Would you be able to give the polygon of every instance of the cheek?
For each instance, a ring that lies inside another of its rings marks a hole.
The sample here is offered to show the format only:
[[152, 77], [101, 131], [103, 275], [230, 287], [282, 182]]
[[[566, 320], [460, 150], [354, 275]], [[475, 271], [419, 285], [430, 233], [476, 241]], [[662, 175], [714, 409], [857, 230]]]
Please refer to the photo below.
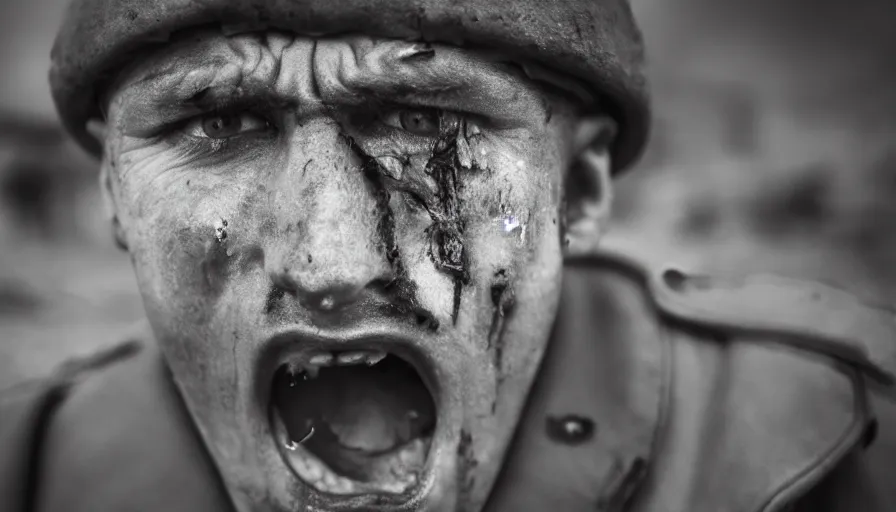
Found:
[[[481, 359], [482, 364], [494, 369], [498, 383], [510, 382], [510, 388], [504, 389], [500, 383], [495, 392], [508, 392], [518, 385], [522, 390], [547, 336], [539, 330], [550, 325], [550, 319], [543, 315], [543, 309], [550, 309], [550, 301], [562, 264], [561, 249], [559, 241], [559, 201], [556, 193], [563, 163], [550, 148], [531, 144], [532, 151], [494, 150], [490, 152], [488, 171], [467, 182], [464, 188], [463, 215], [466, 222], [465, 233], [470, 264], [471, 284], [476, 291], [467, 311], [487, 342], [484, 346], [489, 356]], [[504, 344], [507, 339], [515, 340], [513, 344]]]
[[249, 197], [260, 193], [257, 186], [250, 188], [248, 178], [242, 180], [234, 173], [223, 179], [220, 175], [172, 169], [150, 175], [144, 166], [130, 168], [126, 176], [132, 177], [121, 185], [121, 199], [129, 206], [127, 219], [122, 219], [141, 289], [148, 308], [158, 308], [177, 315], [189, 310], [192, 323], [203, 323], [207, 318], [212, 305], [219, 299], [236, 276], [260, 265], [263, 255], [254, 233], [258, 232], [258, 218], [239, 205], [257, 203]]
[[555, 243], [558, 223], [560, 178], [564, 160], [556, 149], [543, 141], [526, 140], [518, 144], [495, 147], [484, 142], [474, 145], [474, 152], [487, 154], [483, 165], [487, 170], [474, 178], [465, 188], [464, 206], [468, 237], [475, 250], [476, 265], [498, 272], [505, 266], [518, 271], [538, 258], [545, 244]]

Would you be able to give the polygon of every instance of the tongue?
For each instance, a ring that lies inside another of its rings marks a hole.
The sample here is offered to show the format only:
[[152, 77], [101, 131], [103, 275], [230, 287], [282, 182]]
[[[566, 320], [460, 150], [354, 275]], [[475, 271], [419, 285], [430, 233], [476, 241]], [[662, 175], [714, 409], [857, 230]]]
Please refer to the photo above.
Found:
[[309, 425], [309, 419], [313, 422], [324, 421], [340, 445], [350, 449], [371, 453], [386, 452], [424, 434], [432, 425], [434, 413], [428, 392], [414, 372], [410, 374], [402, 368], [382, 363], [373, 367], [357, 366], [322, 369], [318, 378], [301, 382], [289, 390], [288, 401], [282, 404], [281, 411], [288, 425]]

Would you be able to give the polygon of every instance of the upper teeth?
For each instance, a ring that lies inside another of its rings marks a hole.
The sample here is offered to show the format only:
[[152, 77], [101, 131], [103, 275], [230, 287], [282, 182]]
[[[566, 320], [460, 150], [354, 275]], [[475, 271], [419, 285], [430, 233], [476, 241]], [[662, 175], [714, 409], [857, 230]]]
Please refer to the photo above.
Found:
[[336, 359], [336, 365], [351, 365], [358, 364], [366, 360], [367, 354], [363, 352], [358, 351], [356, 352], [344, 352], [339, 354]]
[[294, 376], [304, 373], [308, 377], [313, 378], [317, 377], [320, 368], [331, 366], [345, 366], [365, 364], [369, 366], [373, 366], [383, 360], [387, 354], [381, 351], [363, 350], [355, 350], [335, 353], [320, 351], [307, 354], [298, 359], [291, 360], [287, 364], [289, 373]]
[[329, 366], [333, 362], [334, 358], [333, 353], [318, 353], [313, 355], [309, 359], [309, 363], [314, 365], [323, 366]]
[[387, 354], [382, 352], [373, 354], [367, 355], [365, 361], [367, 365], [372, 366], [380, 362], [385, 358]]

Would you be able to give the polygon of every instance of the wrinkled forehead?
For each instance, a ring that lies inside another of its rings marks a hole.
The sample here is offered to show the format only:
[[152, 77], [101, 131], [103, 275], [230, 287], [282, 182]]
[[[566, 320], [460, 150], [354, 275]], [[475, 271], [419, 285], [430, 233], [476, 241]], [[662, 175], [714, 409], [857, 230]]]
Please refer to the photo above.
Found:
[[508, 112], [556, 97], [570, 100], [581, 109], [592, 109], [593, 99], [589, 92], [575, 80], [533, 64], [511, 60], [495, 52], [445, 45], [376, 38], [360, 35], [318, 38], [273, 31], [225, 35], [218, 30], [202, 29], [180, 34], [165, 44], [143, 53], [124, 68], [107, 92], [107, 97], [123, 90], [133, 100], [152, 94], [166, 93], [172, 102], [198, 96], [213, 89], [238, 91], [250, 87], [288, 95], [306, 95], [301, 100], [335, 105], [365, 102], [380, 95], [413, 103], [419, 101], [431, 104], [435, 95], [446, 109], [474, 103], [475, 108]]

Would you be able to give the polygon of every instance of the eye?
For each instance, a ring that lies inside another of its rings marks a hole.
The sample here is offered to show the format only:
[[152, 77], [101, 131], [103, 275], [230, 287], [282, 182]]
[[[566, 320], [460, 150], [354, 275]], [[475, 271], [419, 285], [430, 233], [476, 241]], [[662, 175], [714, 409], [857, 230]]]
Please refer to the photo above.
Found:
[[189, 135], [200, 138], [219, 139], [225, 139], [249, 133], [261, 132], [270, 128], [270, 123], [263, 117], [246, 112], [237, 112], [235, 113], [215, 113], [196, 117], [187, 123], [185, 130]]
[[381, 117], [382, 122], [388, 126], [406, 131], [412, 134], [424, 137], [435, 137], [439, 135], [439, 126], [440, 114], [438, 110], [434, 109], [429, 109], [420, 108], [416, 109], [401, 109], [388, 112]]

